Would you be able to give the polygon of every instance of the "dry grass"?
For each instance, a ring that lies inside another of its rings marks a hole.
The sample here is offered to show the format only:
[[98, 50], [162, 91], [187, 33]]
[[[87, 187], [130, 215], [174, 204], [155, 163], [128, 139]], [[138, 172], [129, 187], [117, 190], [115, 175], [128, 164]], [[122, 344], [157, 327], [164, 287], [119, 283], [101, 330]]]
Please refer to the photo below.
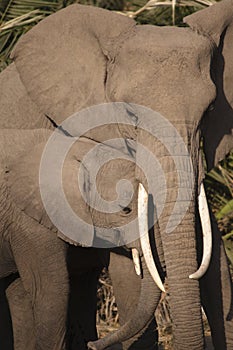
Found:
[[172, 348], [172, 322], [170, 314], [169, 303], [169, 295], [162, 293], [161, 299], [157, 309], [156, 310], [155, 315], [157, 323], [159, 335], [159, 342], [162, 347], [164, 350], [168, 350]]
[[102, 275], [99, 280], [99, 287], [97, 293], [98, 297], [98, 301], [97, 310], [98, 308], [97, 317], [97, 323], [99, 327], [101, 324], [105, 324], [107, 326], [111, 328], [117, 328], [119, 319], [117, 311], [117, 306], [115, 301], [115, 297], [113, 293], [113, 289], [109, 275], [106, 269], [104, 269]]

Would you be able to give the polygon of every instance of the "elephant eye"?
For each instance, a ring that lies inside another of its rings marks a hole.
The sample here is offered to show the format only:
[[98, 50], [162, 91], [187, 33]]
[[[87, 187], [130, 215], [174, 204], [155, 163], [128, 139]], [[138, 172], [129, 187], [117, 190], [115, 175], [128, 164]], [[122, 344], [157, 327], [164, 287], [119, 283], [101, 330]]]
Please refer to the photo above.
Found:
[[131, 213], [132, 209], [128, 207], [125, 207], [121, 210], [126, 214], [127, 214]]

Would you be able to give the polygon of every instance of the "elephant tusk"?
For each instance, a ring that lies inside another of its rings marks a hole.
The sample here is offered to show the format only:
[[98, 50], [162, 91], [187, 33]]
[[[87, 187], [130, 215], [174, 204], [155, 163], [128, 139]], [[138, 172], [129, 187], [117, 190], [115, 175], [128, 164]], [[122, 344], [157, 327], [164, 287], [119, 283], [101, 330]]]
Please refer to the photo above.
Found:
[[210, 218], [207, 201], [204, 187], [203, 182], [200, 187], [200, 193], [198, 199], [198, 206], [200, 217], [203, 235], [203, 255], [201, 264], [198, 270], [194, 273], [189, 276], [190, 279], [200, 279], [206, 272], [209, 266], [210, 261], [211, 257], [212, 247], [212, 234]]
[[148, 230], [148, 195], [144, 187], [141, 183], [139, 183], [138, 198], [138, 213], [139, 229], [141, 246], [144, 258], [149, 271], [157, 286], [165, 293], [165, 289], [161, 280], [157, 269], [155, 264], [150, 245]]
[[141, 266], [139, 253], [137, 249], [136, 248], [132, 248], [132, 256], [134, 264], [136, 274], [139, 276], [141, 276]]

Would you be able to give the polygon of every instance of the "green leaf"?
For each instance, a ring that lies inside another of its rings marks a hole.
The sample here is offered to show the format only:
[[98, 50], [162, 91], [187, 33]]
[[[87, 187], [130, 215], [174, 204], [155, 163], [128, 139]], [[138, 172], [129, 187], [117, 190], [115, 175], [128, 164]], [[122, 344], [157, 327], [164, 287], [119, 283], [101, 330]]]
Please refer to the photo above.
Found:
[[74, 2], [71, 0], [67, 1], [63, 0], [5, 0], [0, 3], [0, 71], [2, 70], [11, 62], [10, 57], [10, 53], [20, 36], [25, 33], [41, 20], [50, 14], [54, 13], [61, 8], [66, 6], [67, 3]]
[[226, 216], [233, 214], [233, 199], [226, 203], [226, 205], [216, 214], [216, 218], [218, 219], [221, 219]]

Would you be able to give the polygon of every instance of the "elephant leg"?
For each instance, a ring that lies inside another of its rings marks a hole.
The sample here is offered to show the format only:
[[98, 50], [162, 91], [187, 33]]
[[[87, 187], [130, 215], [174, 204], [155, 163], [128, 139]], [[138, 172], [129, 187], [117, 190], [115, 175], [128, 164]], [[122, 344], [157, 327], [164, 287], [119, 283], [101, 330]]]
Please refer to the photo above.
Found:
[[[120, 318], [120, 323], [123, 324], [130, 318], [136, 308], [139, 299], [141, 282], [140, 277], [136, 275], [134, 268], [133, 263], [129, 256], [126, 256], [112, 252], [110, 257], [110, 261], [109, 270], [113, 286], [114, 293], [116, 300]], [[158, 341], [158, 337], [157, 326], [154, 318], [147, 327], [146, 327], [137, 335], [122, 344], [124, 350], [129, 349], [129, 350], [133, 349], [154, 350], [158, 349], [157, 345]]]
[[17, 269], [13, 256], [10, 243], [6, 240], [1, 240], [0, 249], [0, 279], [10, 275], [17, 272]]
[[[21, 227], [11, 233], [11, 245], [14, 258], [22, 281], [23, 287], [31, 299], [35, 328], [36, 350], [59, 350], [64, 349], [64, 344], [68, 296], [68, 275], [66, 265], [66, 256], [67, 244], [61, 240], [57, 238], [56, 234], [46, 229], [34, 221], [28, 219], [21, 222]], [[15, 325], [16, 329], [19, 326]]]
[[67, 349], [72, 350], [78, 349], [80, 350], [84, 350], [88, 349], [86, 345], [88, 341], [97, 339], [96, 324], [96, 306], [97, 302], [96, 297], [98, 278], [101, 271], [90, 271], [88, 272], [70, 276], [70, 292], [68, 312], [68, 324], [67, 345]]
[[26, 292], [23, 286], [22, 282], [20, 278], [18, 278], [8, 287], [6, 293], [11, 313], [12, 322], [13, 326], [14, 342], [14, 350], [23, 350], [21, 349], [34, 350], [35, 348], [35, 337], [34, 330], [35, 332], [34, 323], [32, 305], [30, 296]]
[[232, 297], [232, 290], [230, 274], [220, 232], [219, 231], [216, 222], [212, 216], [213, 242], [213, 246], [211, 262], [207, 272], [200, 281], [202, 303], [204, 307], [209, 323], [211, 330], [212, 339], [215, 349], [230, 350], [233, 348], [233, 335], [232, 328], [233, 330]]
[[67, 350], [86, 350], [87, 346], [86, 345], [88, 341], [97, 339], [96, 320], [97, 298], [97, 290], [98, 280], [101, 270], [107, 263], [107, 255], [105, 259], [105, 253], [102, 249], [85, 248], [70, 246], [68, 247], [67, 263], [70, 280], [70, 291], [68, 313], [68, 320], [67, 324], [68, 328], [67, 339]]
[[19, 276], [17, 274], [13, 274], [9, 276], [2, 279], [0, 279], [0, 341], [1, 347], [0, 345], [1, 350], [13, 350], [13, 337], [12, 324], [10, 312], [7, 299], [6, 296], [6, 292], [5, 294], [6, 289], [13, 280]]
[[0, 338], [1, 350], [9, 350], [13, 349], [13, 340], [12, 325], [9, 307], [5, 293], [5, 291], [9, 284], [15, 279], [17, 274], [14, 274], [17, 270], [13, 257], [10, 245], [6, 240], [1, 240], [0, 251], [0, 308], [1, 312], [0, 319]]

